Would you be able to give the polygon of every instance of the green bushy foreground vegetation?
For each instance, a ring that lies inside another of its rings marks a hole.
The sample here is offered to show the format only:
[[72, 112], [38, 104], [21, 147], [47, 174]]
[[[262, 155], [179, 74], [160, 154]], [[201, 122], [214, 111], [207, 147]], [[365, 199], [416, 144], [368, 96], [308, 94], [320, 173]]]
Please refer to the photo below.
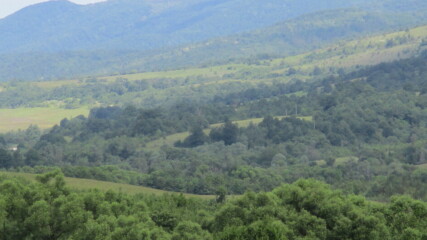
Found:
[[270, 239], [353, 239], [392, 240], [425, 239], [427, 235], [427, 204], [405, 196], [393, 197], [389, 203], [379, 203], [367, 201], [362, 196], [348, 195], [333, 190], [325, 184], [312, 180], [300, 180], [293, 184], [280, 186], [269, 192], [254, 193], [249, 192], [240, 197], [228, 200], [221, 193], [215, 201], [168, 194], [161, 196], [143, 194], [131, 195], [109, 191], [90, 190], [82, 191], [70, 190], [60, 172], [57, 171], [38, 176], [36, 182], [29, 182], [22, 179], [0, 176], [0, 239], [109, 239], [114, 240], [157, 239], [190, 240], [229, 239], [255, 240]]

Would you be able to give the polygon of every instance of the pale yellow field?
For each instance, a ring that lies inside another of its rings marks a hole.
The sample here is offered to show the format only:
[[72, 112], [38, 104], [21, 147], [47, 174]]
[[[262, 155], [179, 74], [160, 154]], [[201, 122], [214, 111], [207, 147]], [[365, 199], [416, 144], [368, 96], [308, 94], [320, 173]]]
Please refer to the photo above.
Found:
[[6, 109], [0, 109], [0, 132], [5, 132], [19, 129], [23, 130], [27, 128], [31, 125], [37, 125], [42, 129], [46, 129], [60, 123], [61, 120], [65, 118], [72, 118], [81, 115], [87, 116], [89, 112], [89, 108], [85, 107], [80, 108], [76, 109], [67, 109], [48, 107], [50, 108], [28, 108]]

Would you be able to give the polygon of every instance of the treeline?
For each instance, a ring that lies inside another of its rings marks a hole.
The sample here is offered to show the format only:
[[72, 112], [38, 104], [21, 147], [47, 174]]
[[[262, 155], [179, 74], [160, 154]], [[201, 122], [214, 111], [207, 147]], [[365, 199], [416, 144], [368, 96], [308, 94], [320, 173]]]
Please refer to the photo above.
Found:
[[130, 195], [111, 191], [103, 192], [97, 190], [83, 191], [73, 191], [67, 187], [60, 172], [51, 172], [37, 177], [37, 182], [29, 182], [19, 179], [0, 176], [0, 239], [115, 239], [120, 240], [133, 239], [162, 239], [185, 240], [240, 239], [244, 240], [279, 239], [374, 239], [389, 240], [423, 239], [427, 237], [426, 226], [427, 203], [405, 197], [393, 197], [390, 203], [378, 203], [366, 201], [362, 196], [347, 195], [333, 190], [325, 184], [311, 180], [302, 180], [290, 185], [282, 185], [271, 192], [261, 193], [249, 192], [242, 196], [227, 200], [220, 198], [216, 200], [205, 200], [193, 198], [187, 198], [182, 195]]

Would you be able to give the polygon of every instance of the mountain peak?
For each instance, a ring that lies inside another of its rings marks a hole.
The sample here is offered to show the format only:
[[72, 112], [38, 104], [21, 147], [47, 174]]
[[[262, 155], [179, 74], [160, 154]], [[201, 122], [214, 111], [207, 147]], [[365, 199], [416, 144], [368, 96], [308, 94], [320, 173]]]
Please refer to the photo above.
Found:
[[50, 1], [44, 2], [28, 6], [5, 18], [5, 19], [16, 18], [17, 16], [20, 17], [30, 18], [34, 17], [38, 15], [49, 15], [56, 12], [66, 11], [77, 8], [79, 5], [76, 4], [67, 0], [54, 0]]

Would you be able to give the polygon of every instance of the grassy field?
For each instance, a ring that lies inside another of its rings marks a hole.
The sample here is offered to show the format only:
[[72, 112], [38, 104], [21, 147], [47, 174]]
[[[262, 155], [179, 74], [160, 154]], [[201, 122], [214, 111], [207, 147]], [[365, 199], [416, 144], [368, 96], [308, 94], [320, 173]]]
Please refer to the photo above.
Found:
[[[78, 190], [83, 190], [98, 189], [102, 191], [112, 190], [129, 194], [139, 194], [139, 193], [160, 195], [167, 194], [172, 194], [176, 192], [165, 191], [146, 187], [115, 183], [94, 180], [86, 179], [70, 178], [66, 177], [65, 180], [68, 186], [73, 189]], [[5, 172], [0, 172], [0, 175], [5, 175], [9, 177], [20, 177], [31, 181], [35, 181], [36, 174], [21, 173]], [[216, 197], [212, 195], [203, 195], [187, 194], [183, 194], [187, 197], [194, 197], [206, 199], [213, 199]]]
[[89, 112], [89, 108], [85, 107], [80, 108], [76, 109], [66, 109], [50, 107], [48, 108], [28, 108], [6, 109], [0, 109], [0, 132], [5, 132], [13, 130], [25, 129], [32, 125], [37, 125], [43, 129], [49, 128], [59, 123], [62, 119], [75, 117], [79, 115], [83, 115], [87, 116]]
[[51, 89], [68, 85], [81, 85], [82, 83], [81, 81], [77, 80], [61, 80], [59, 81], [51, 81], [37, 82], [33, 83], [34, 85], [38, 87], [47, 89]]
[[427, 163], [418, 165], [415, 165], [418, 167], [416, 168], [427, 169]]
[[[147, 149], [158, 149], [161, 147], [165, 145], [169, 146], [173, 146], [174, 143], [180, 140], [182, 141], [190, 135], [190, 132], [181, 132], [183, 133], [178, 133], [170, 135], [167, 136], [147, 143], [146, 146]], [[232, 122], [240, 127], [248, 127], [251, 123], [256, 125], [262, 122], [263, 118], [254, 118], [250, 119], [234, 121]], [[215, 128], [219, 127], [224, 124], [222, 123], [216, 123], [218, 124], [214, 124], [210, 125], [210, 128], [204, 129], [205, 134], [209, 134], [211, 130], [211, 128]], [[305, 117], [297, 117], [299, 118], [308, 121], [312, 121], [312, 117], [311, 116], [307, 116]], [[287, 116], [278, 116], [274, 118], [281, 119], [282, 119], [286, 117]]]

